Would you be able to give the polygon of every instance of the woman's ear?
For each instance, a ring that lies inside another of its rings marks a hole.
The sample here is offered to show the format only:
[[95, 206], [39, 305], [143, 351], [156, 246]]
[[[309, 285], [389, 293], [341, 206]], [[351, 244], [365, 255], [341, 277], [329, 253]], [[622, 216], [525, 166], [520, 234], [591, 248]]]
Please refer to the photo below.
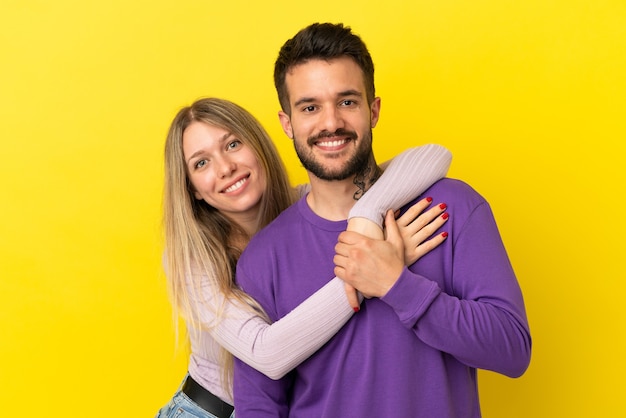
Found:
[[289, 115], [288, 115], [283, 111], [279, 111], [278, 114], [279, 120], [284, 132], [290, 139], [294, 139], [293, 132]]
[[193, 185], [188, 177], [187, 179], [188, 183], [188, 188], [189, 192], [193, 194], [194, 198], [197, 200], [203, 200], [202, 196], [200, 194]]

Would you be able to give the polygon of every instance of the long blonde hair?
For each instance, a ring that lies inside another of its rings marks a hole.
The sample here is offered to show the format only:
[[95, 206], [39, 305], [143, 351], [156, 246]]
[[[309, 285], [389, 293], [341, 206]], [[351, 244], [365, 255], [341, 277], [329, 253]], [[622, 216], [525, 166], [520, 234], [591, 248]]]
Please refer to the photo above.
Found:
[[[193, 122], [197, 121], [221, 128], [231, 133], [252, 149], [266, 175], [267, 185], [261, 200], [257, 224], [259, 229], [268, 224], [292, 202], [294, 196], [282, 161], [270, 137], [261, 125], [249, 112], [232, 102], [216, 98], [203, 98], [180, 110], [171, 124], [165, 146], [165, 172], [163, 220], [165, 236], [165, 269], [168, 282], [168, 290], [172, 303], [176, 327], [180, 316], [192, 327], [188, 332], [200, 332], [216, 325], [222, 316], [222, 306], [215, 306], [215, 300], [234, 299], [256, 311], [261, 312], [257, 303], [237, 287], [234, 276], [235, 266], [243, 247], [234, 245], [234, 236], [243, 237], [246, 244], [250, 238], [240, 226], [203, 201], [195, 198], [184, 158], [182, 142], [185, 129]], [[226, 298], [213, 298], [201, 308], [213, 310], [216, 319], [213, 324], [200, 324], [198, 315], [199, 303], [203, 303], [199, 281], [208, 279], [212, 292], [221, 292]], [[230, 389], [232, 369], [232, 355], [223, 350], [225, 388]]]

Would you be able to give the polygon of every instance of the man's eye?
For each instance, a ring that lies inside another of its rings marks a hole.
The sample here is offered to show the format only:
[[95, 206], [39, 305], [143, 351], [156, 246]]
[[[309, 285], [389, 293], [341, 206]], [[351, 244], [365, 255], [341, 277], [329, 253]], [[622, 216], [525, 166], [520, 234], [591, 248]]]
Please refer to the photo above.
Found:
[[351, 100], [346, 99], [348, 100], [343, 100], [342, 103], [343, 106], [350, 106], [355, 104], [355, 101]]
[[312, 106], [307, 106], [303, 108], [303, 111], [306, 112], [313, 112], [315, 110], [315, 106], [310, 105]]

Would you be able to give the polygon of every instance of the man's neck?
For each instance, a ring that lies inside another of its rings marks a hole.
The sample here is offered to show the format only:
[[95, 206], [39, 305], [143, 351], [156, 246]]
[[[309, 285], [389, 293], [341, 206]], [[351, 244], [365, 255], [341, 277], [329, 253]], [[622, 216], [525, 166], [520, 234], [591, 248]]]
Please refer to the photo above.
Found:
[[309, 173], [309, 177], [311, 189], [307, 197], [307, 202], [312, 211], [322, 218], [334, 221], [343, 220], [347, 219], [349, 212], [356, 202], [371, 186], [378, 178], [381, 171], [372, 159], [369, 169], [345, 180], [341, 180], [329, 181], [320, 179]]

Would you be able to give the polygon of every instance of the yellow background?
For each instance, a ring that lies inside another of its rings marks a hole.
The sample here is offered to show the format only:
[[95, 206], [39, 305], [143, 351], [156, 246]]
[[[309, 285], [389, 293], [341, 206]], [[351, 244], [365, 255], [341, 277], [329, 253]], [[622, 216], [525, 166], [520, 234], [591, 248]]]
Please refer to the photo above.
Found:
[[102, 2], [70, 0], [3, 0], [0, 6], [0, 398], [3, 416], [150, 417], [172, 396], [185, 370], [185, 352], [176, 349], [160, 262], [162, 153], [166, 130], [177, 109], [203, 95], [231, 98], [257, 115], [278, 143], [295, 183], [306, 179], [276, 119], [278, 107], [272, 83], [273, 62], [281, 44], [300, 28], [315, 21], [345, 22], [365, 38], [376, 63], [377, 92], [382, 98], [382, 118], [373, 135], [379, 162], [414, 144], [438, 142], [455, 154], [450, 176], [464, 179], [490, 200], [525, 295], [534, 343], [531, 367], [520, 380], [485, 372], [479, 374], [484, 417], [614, 417], [626, 415], [624, 282], [623, 241], [626, 233], [623, 206], [626, 127], [626, 3], [622, 0], [446, 0], [289, 2], [120, 0]]

